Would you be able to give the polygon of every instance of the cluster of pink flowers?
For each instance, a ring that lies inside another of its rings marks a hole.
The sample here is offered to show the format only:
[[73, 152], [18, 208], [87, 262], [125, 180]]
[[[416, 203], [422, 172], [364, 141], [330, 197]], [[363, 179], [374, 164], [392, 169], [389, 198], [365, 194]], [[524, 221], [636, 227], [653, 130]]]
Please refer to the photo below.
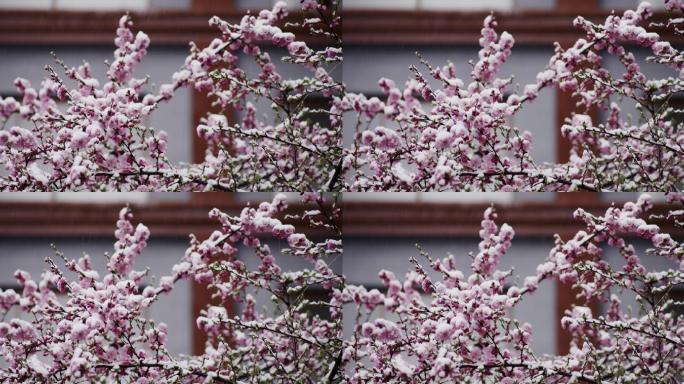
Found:
[[[469, 275], [458, 269], [453, 255], [437, 261], [426, 255], [431, 274], [414, 258], [415, 269], [400, 280], [391, 271], [381, 271], [379, 276], [386, 289], [385, 293], [354, 286], [335, 292], [334, 304], [355, 304], [356, 321], [353, 336], [345, 341], [343, 358], [351, 365], [348, 381], [354, 383], [417, 382], [575, 382], [584, 383], [613, 382], [675, 382], [679, 380], [684, 361], [684, 319], [673, 314], [673, 307], [682, 304], [670, 298], [668, 294], [672, 288], [684, 283], [684, 245], [674, 240], [645, 218], [651, 205], [649, 196], [643, 195], [637, 202], [609, 208], [603, 216], [594, 216], [579, 208], [575, 215], [586, 222], [586, 228], [565, 243], [558, 237], [547, 261], [537, 266], [537, 273], [517, 283], [510, 270], [498, 270], [498, 262], [509, 247], [514, 234], [513, 229], [504, 224], [499, 229], [494, 221], [496, 214], [491, 208], [486, 211], [482, 224], [480, 250], [474, 258]], [[536, 354], [531, 347], [533, 331], [530, 325], [520, 323], [509, 314], [526, 296], [530, 296], [545, 281], [551, 279], [573, 284], [586, 299], [595, 299], [605, 304], [606, 313], [593, 313], [589, 307], [575, 305], [562, 320], [561, 326], [570, 331], [573, 338], [570, 353], [561, 357]], [[650, 241], [653, 247], [648, 252], [674, 261], [672, 268], [664, 271], [649, 271], [641, 264], [634, 248], [626, 239], [635, 237]], [[625, 261], [624, 265], [610, 265], [600, 257], [605, 248], [617, 248]], [[624, 296], [637, 298], [640, 308], [636, 314], [619, 300]], [[373, 313], [381, 306], [387, 315], [379, 317]], [[671, 211], [677, 217], [683, 211]]]
[[[286, 23], [287, 10], [284, 1], [233, 24], [214, 16], [210, 21], [222, 34], [203, 49], [193, 44], [182, 68], [171, 77], [173, 81], [142, 97], [147, 78], [133, 78], [135, 67], [143, 58], [151, 41], [144, 33], [132, 34], [130, 17], [123, 16], [117, 33], [115, 53], [104, 84], [92, 77], [89, 65], [63, 69], [76, 86], [70, 89], [53, 69], [37, 89], [21, 78], [15, 82], [23, 100], [0, 99], [0, 119], [17, 115], [30, 124], [12, 125], [0, 131], [0, 157], [4, 170], [0, 185], [1, 190], [287, 190], [299, 191], [476, 190], [516, 191], [595, 190], [679, 190], [684, 173], [684, 137], [675, 116], [682, 113], [671, 105], [671, 97], [681, 91], [684, 66], [681, 52], [648, 28], [651, 6], [645, 2], [621, 15], [612, 14], [600, 25], [578, 16], [574, 24], [587, 34], [565, 50], [558, 45], [546, 68], [539, 72], [534, 83], [519, 87], [512, 78], [499, 77], [499, 71], [511, 54], [515, 39], [508, 32], [497, 33], [495, 16], [486, 17], [479, 42], [481, 49], [467, 80], [460, 76], [454, 64], [434, 68], [424, 59], [427, 75], [412, 66], [413, 76], [401, 90], [392, 79], [380, 79], [383, 99], [352, 93], [330, 73], [342, 60], [339, 5], [327, 6], [316, 0], [301, 1], [303, 21]], [[537, 162], [531, 155], [533, 138], [530, 132], [509, 122], [546, 87], [574, 93], [583, 108], [597, 108], [607, 116], [606, 122], [594, 121], [579, 110], [562, 127], [551, 127], [573, 142], [567, 163]], [[168, 134], [145, 125], [143, 120], [180, 87], [191, 87], [207, 94], [222, 113], [206, 115], [193, 133], [209, 146], [200, 164], [172, 164], [166, 155]], [[288, 80], [280, 72], [263, 43], [288, 50], [282, 64], [302, 67], [310, 75]], [[642, 65], [631, 50], [636, 46], [653, 54], [647, 61], [672, 69], [674, 76], [650, 79], [640, 70]], [[290, 24], [327, 43], [314, 50], [281, 25]], [[624, 73], [613, 73], [601, 64], [611, 55], [624, 66]], [[343, 121], [357, 121], [346, 129], [355, 137], [350, 147], [342, 147]], [[238, 65], [240, 56], [250, 57], [258, 71], [253, 75]], [[667, 11], [684, 11], [680, 1], [665, 0]], [[621, 112], [629, 102], [638, 108], [639, 117]], [[682, 19], [671, 18], [665, 27], [677, 32]], [[224, 111], [238, 110], [238, 121], [228, 121]], [[255, 105], [271, 105], [268, 119]], [[324, 105], [312, 108], [310, 98], [321, 97]], [[382, 127], [374, 123], [380, 115], [385, 122]], [[312, 117], [323, 115], [325, 124]], [[67, 103], [58, 106], [54, 98]]]
[[[203, 242], [191, 235], [190, 246], [170, 274], [141, 289], [149, 271], [134, 270], [134, 264], [144, 249], [150, 233], [144, 225], [133, 226], [130, 209], [122, 209], [115, 234], [117, 239], [104, 276], [92, 269], [89, 256], [65, 261], [66, 272], [48, 258], [49, 267], [37, 281], [21, 270], [14, 274], [23, 292], [0, 291], [0, 354], [4, 362], [0, 375], [2, 382], [60, 382], [66, 379], [119, 381], [136, 383], [205, 382], [326, 382], [365, 383], [410, 382], [414, 383], [495, 381], [503, 383], [538, 382], [586, 383], [613, 382], [677, 382], [684, 367], [684, 318], [674, 315], [673, 308], [683, 305], [668, 295], [674, 287], [684, 284], [684, 245], [652, 223], [648, 215], [651, 204], [648, 194], [621, 207], [612, 206], [601, 216], [578, 209], [574, 215], [587, 227], [565, 242], [558, 237], [546, 261], [538, 266], [535, 274], [518, 280], [511, 270], [500, 270], [499, 263], [511, 245], [515, 230], [506, 224], [497, 226], [495, 209], [487, 209], [481, 224], [479, 251], [473, 257], [470, 273], [459, 268], [453, 255], [439, 260], [423, 253], [426, 265], [412, 258], [414, 269], [400, 279], [391, 271], [379, 271], [383, 291], [347, 284], [343, 275], [332, 270], [330, 262], [342, 254], [340, 207], [326, 196], [309, 194], [300, 214], [292, 216], [303, 225], [312, 225], [331, 231], [331, 237], [318, 243], [279, 218], [287, 206], [283, 194], [233, 216], [214, 210], [210, 213], [221, 226]], [[574, 305], [559, 324], [573, 335], [570, 353], [560, 356], [536, 354], [531, 345], [532, 327], [515, 319], [510, 311], [552, 278], [571, 284], [586, 299], [602, 302], [605, 310], [595, 314], [589, 307]], [[207, 285], [223, 305], [208, 306], [196, 320], [196, 327], [210, 337], [200, 356], [173, 356], [165, 348], [169, 327], [145, 317], [145, 310], [183, 278]], [[311, 268], [294, 271], [283, 270], [264, 236], [286, 240], [290, 247], [281, 251], [306, 260]], [[671, 262], [669, 270], [647, 270], [630, 241], [636, 238], [650, 242], [648, 253]], [[306, 298], [307, 290], [319, 288], [330, 292], [330, 300], [312, 301]], [[609, 248], [617, 249], [625, 262], [610, 264], [601, 255]], [[262, 292], [271, 297], [273, 308], [263, 310], [255, 297]], [[673, 208], [665, 219], [680, 223], [684, 210]], [[629, 308], [620, 300], [626, 297], [636, 298], [639, 308]], [[225, 308], [236, 302], [243, 303], [240, 313], [229, 313]], [[258, 263], [250, 269], [245, 258], [236, 256], [248, 252]], [[29, 315], [22, 318], [6, 318], [11, 309]], [[671, 195], [672, 204], [684, 204], [682, 195]], [[326, 316], [311, 311], [316, 305], [325, 309]], [[342, 321], [344, 316], [352, 316], [351, 323]], [[386, 315], [377, 315], [381, 307]]]
[[[136, 67], [146, 54], [151, 41], [144, 32], [132, 33], [132, 19], [127, 15], [121, 18], [115, 41], [114, 61], [110, 64], [104, 84], [93, 76], [89, 63], [70, 69], [57, 60], [74, 86], [70, 86], [50, 66], [46, 67], [49, 75], [36, 89], [25, 79], [17, 79], [15, 84], [22, 98], [19, 102], [11, 97], [0, 100], [0, 121], [5, 129], [0, 130], [0, 161], [4, 170], [0, 182], [1, 190], [136, 190], [140, 191], [217, 190], [318, 190], [335, 187], [341, 150], [341, 125], [315, 122], [311, 117], [314, 113], [327, 113], [309, 107], [308, 98], [318, 95], [326, 102], [343, 87], [328, 71], [342, 59], [338, 31], [340, 20], [336, 10], [308, 2], [304, 19], [290, 24], [331, 43], [318, 51], [279, 27], [288, 15], [286, 3], [278, 2], [272, 9], [245, 16], [235, 25], [214, 16], [209, 22], [222, 33], [202, 50], [192, 43], [190, 53], [179, 71], [173, 74], [171, 83], [160, 85], [157, 90], [146, 87], [149, 79], [133, 77]], [[146, 126], [145, 120], [180, 87], [191, 87], [207, 94], [222, 111], [231, 109], [241, 111], [240, 122], [229, 122], [224, 115], [208, 115], [198, 127], [196, 134], [208, 144], [203, 163], [195, 164], [173, 164], [167, 156], [169, 135], [165, 131]], [[293, 79], [285, 78], [262, 45], [288, 48], [289, 55], [283, 57], [283, 64], [301, 67], [311, 75]], [[259, 70], [254, 76], [238, 66], [240, 55], [253, 59]], [[266, 119], [253, 106], [264, 100], [271, 104], [274, 112]], [[5, 126], [21, 119], [22, 124]]]
[[[58, 252], [37, 279], [21, 269], [14, 274], [20, 291], [0, 289], [0, 381], [8, 383], [43, 382], [208, 383], [433, 383], [472, 382], [529, 383], [680, 382], [684, 377], [684, 318], [676, 313], [684, 303], [675, 299], [672, 291], [684, 286], [684, 243], [655, 222], [684, 227], [684, 194], [668, 193], [669, 213], [654, 218], [650, 196], [609, 208], [600, 216], [578, 208], [574, 215], [584, 228], [565, 240], [557, 235], [547, 257], [529, 277], [500, 268], [516, 236], [509, 224], [498, 224], [494, 206], [484, 211], [477, 249], [465, 269], [452, 254], [439, 260], [422, 251], [403, 278], [389, 270], [379, 271], [380, 288], [348, 284], [339, 262], [343, 252], [343, 207], [338, 204], [338, 191], [447, 190], [545, 191], [680, 190], [684, 185], [684, 133], [671, 99], [684, 88], [684, 54], [651, 30], [652, 8], [647, 2], [597, 24], [579, 16], [574, 23], [586, 35], [567, 48], [558, 46], [533, 83], [520, 87], [499, 73], [513, 51], [514, 36], [498, 31], [493, 14], [484, 19], [478, 56], [466, 80], [452, 63], [438, 68], [421, 58], [426, 71], [411, 66], [413, 76], [401, 89], [392, 79], [380, 78], [381, 98], [352, 93], [334, 75], [343, 59], [339, 1], [300, 0], [302, 10], [292, 18], [284, 1], [232, 24], [215, 16], [208, 22], [221, 33], [204, 49], [191, 42], [190, 52], [169, 83], [153, 87], [135, 74], [151, 43], [146, 33], [132, 31], [133, 19], [123, 15], [116, 33], [114, 57], [103, 80], [95, 78], [88, 62], [74, 69], [57, 59], [58, 71], [47, 65], [48, 76], [36, 87], [21, 77], [14, 82], [22, 100], [0, 99], [0, 190], [185, 191], [299, 191], [302, 201], [290, 210], [285, 194], [230, 215], [215, 208], [208, 213], [218, 227], [204, 240], [190, 234], [189, 247], [167, 274], [155, 279], [147, 268], [138, 269], [151, 233], [144, 224], [134, 225], [130, 208], [120, 210], [113, 249], [103, 270], [96, 270], [89, 255], [73, 260]], [[221, 112], [207, 114], [192, 132], [208, 146], [198, 164], [172, 163], [167, 153], [169, 134], [146, 124], [146, 119], [183, 87], [205, 93]], [[579, 110], [556, 129], [572, 143], [567, 164], [541, 163], [532, 158], [532, 133], [509, 123], [528, 104], [532, 104], [543, 89], [554, 87], [577, 98]], [[553, 280], [571, 286], [582, 304], [573, 304], [558, 325], [571, 335], [570, 352], [563, 355], [541, 354], [533, 348], [533, 327], [516, 319], [514, 310]], [[208, 339], [198, 355], [175, 355], [166, 347], [170, 332], [185, 332], [149, 318], [149, 309], [182, 281], [206, 286], [215, 302], [202, 309], [192, 325]], [[666, 67], [675, 74], [658, 80], [644, 75], [634, 47], [648, 52], [647, 62]], [[343, 121], [355, 121], [351, 147], [342, 147]], [[684, 12], [681, 0], [664, 0], [667, 11]], [[603, 63], [613, 57], [625, 70], [612, 74]], [[671, 17], [663, 27], [679, 32], [684, 20]], [[283, 76], [283, 65], [307, 74], [294, 79]], [[639, 255], [644, 253], [664, 268], [648, 268]], [[593, 121], [589, 109], [603, 111], [607, 121]], [[639, 117], [623, 112], [626, 104], [635, 104]], [[252, 71], [238, 65], [246, 60], [254, 63]], [[306, 267], [288, 268], [286, 258]], [[270, 113], [258, 110], [257, 105], [271, 105]], [[282, 50], [280, 64], [270, 57]], [[229, 111], [237, 111], [236, 121], [229, 121]], [[312, 40], [289, 31], [304, 31]]]
[[[433, 82], [428, 82], [424, 74], [413, 66], [414, 78], [407, 81], [403, 91], [390, 79], [381, 79], [379, 83], [386, 100], [351, 93], [335, 99], [333, 112], [351, 114], [357, 122], [354, 146], [345, 153], [344, 166], [349, 172], [348, 189], [377, 191], [398, 190], [490, 190], [494, 191], [607, 190], [679, 190], [684, 172], [684, 136], [674, 116], [679, 112], [670, 103], [670, 98], [681, 90], [681, 80], [684, 69], [681, 53], [656, 33], [648, 31], [647, 23], [652, 13], [650, 4], [643, 2], [636, 11], [627, 9], [622, 16], [610, 15], [603, 24], [595, 24], [581, 17], [574, 24], [587, 34], [565, 50], [558, 45], [546, 69], [538, 73], [535, 83], [526, 85], [518, 92], [511, 78], [500, 78], [497, 73], [511, 53], [514, 40], [506, 31], [497, 36], [493, 15], [486, 18], [481, 32], [479, 59], [473, 66], [469, 82], [458, 76], [454, 64], [437, 69], [422, 59]], [[551, 127], [572, 141], [570, 160], [564, 164], [536, 162], [530, 154], [533, 137], [529, 131], [511, 125], [510, 121], [524, 105], [532, 102], [546, 87], [554, 87], [579, 97], [583, 108], [597, 107], [608, 116], [606, 123], [593, 121], [584, 113], [573, 114], [562, 127]], [[649, 78], [642, 72], [635, 54], [628, 50], [634, 47], [645, 47], [654, 55], [646, 60], [674, 69], [674, 76], [663, 78]], [[616, 74], [601, 65], [607, 56], [615, 56], [624, 67], [624, 73]], [[621, 106], [629, 102], [636, 106], [641, 114], [635, 118], [621, 114]], [[668, 10], [682, 10], [680, 1], [666, 1]], [[374, 126], [374, 118], [381, 115], [388, 126]], [[667, 26], [678, 32], [679, 19], [671, 19]]]
[[[341, 317], [333, 315], [326, 319], [306, 315], [312, 307], [330, 304], [306, 300], [306, 290], [319, 286], [329, 289], [342, 283], [342, 277], [334, 273], [328, 263], [341, 253], [338, 225], [339, 208], [319, 195], [306, 196], [307, 201], [317, 207], [294, 217], [304, 224], [311, 223], [328, 229], [334, 236], [320, 243], [314, 242], [277, 218], [287, 207], [284, 195], [278, 195], [270, 202], [244, 208], [237, 217], [213, 210], [210, 214], [221, 226], [203, 242], [192, 236], [189, 248], [170, 274], [150, 283], [149, 270], [134, 270], [134, 263], [144, 249], [150, 233], [144, 225], [133, 226], [131, 209], [122, 208], [115, 235], [117, 239], [104, 276], [94, 270], [88, 255], [76, 260], [65, 259], [66, 272], [59, 268], [52, 259], [48, 259], [50, 267], [36, 280], [23, 270], [14, 273], [22, 292], [0, 291], [0, 354], [3, 364], [0, 370], [0, 381], [8, 383], [82, 381], [97, 381], [141, 383], [206, 382], [236, 382], [254, 378], [279, 380], [283, 378], [298, 381], [329, 375], [337, 356], [331, 354], [341, 343]], [[222, 303], [242, 302], [244, 307], [239, 316], [229, 315], [223, 306], [209, 306], [196, 320], [196, 326], [210, 337], [202, 356], [171, 356], [166, 347], [169, 328], [148, 318], [145, 312], [161, 295], [174, 289], [174, 283], [182, 279], [192, 280], [209, 285]], [[265, 235], [287, 240], [291, 247], [286, 252], [305, 259], [312, 267], [306, 270], [290, 271], [282, 269], [268, 245], [261, 241]], [[268, 316], [256, 306], [254, 296], [262, 292], [272, 295], [278, 316]], [[243, 255], [248, 248], [261, 262], [251, 271], [244, 260], [237, 257], [238, 247]], [[19, 318], [6, 318], [10, 310], [26, 315]], [[319, 206], [325, 208], [329, 216], [322, 217]]]

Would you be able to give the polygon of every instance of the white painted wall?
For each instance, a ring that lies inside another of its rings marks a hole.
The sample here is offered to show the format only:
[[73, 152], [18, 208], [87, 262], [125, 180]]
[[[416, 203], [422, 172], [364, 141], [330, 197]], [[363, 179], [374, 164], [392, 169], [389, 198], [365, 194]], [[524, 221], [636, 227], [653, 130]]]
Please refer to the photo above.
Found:
[[149, 0], [128, 0], [106, 1], [76, 0], [0, 0], [0, 8], [13, 9], [50, 9], [73, 10], [91, 10], [104, 11], [119, 10], [140, 11], [149, 8]]
[[0, 193], [0, 201], [8, 201], [27, 202], [31, 201], [38, 202], [71, 203], [117, 204], [123, 207], [127, 203], [134, 204], [155, 203], [161, 201], [188, 201], [190, 197], [190, 192], [159, 192], [155, 193], [133, 192], [14, 192], [12, 193]]
[[531, 201], [552, 201], [554, 194], [549, 192], [539, 193], [530, 193], [484, 192], [385, 192], [381, 193], [365, 192], [345, 192], [342, 196], [343, 200], [349, 202], [365, 201], [366, 202], [393, 202], [416, 203], [453, 203], [468, 204], [475, 203], [486, 204], [491, 203], [497, 205], [507, 205], [515, 203]]
[[[605, 10], [614, 10], [617, 12], [622, 11], [626, 9], [636, 9], [643, 0], [599, 0], [600, 7]], [[663, 0], [652, 0], [648, 2], [650, 2], [654, 9], [659, 10], [664, 10], [665, 8]]]
[[483, 11], [481, 10], [509, 11], [513, 9], [514, 4], [514, 0], [344, 0], [344, 9], [402, 9], [435, 10]]
[[[484, 10], [507, 11], [522, 9], [550, 9], [554, 6], [555, 0], [337, 0], [342, 2], [344, 9], [410, 9], [443, 10], [480, 11]], [[278, 0], [236, 0], [237, 7], [241, 9], [249, 9], [253, 11], [268, 8]], [[298, 0], [285, 0], [291, 7], [295, 8], [299, 2]]]

